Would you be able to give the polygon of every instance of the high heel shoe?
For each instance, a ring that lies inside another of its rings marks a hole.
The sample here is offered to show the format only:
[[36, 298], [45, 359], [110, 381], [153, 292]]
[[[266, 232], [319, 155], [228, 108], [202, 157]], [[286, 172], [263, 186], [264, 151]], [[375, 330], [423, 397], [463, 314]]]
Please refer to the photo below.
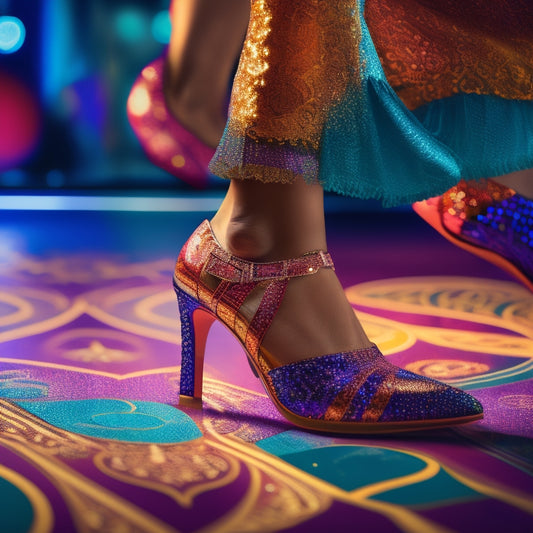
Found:
[[463, 180], [441, 196], [413, 204], [413, 209], [425, 220], [448, 240], [458, 246], [492, 263], [508, 272], [533, 292], [533, 201], [525, 198], [514, 191], [490, 179], [467, 182]]
[[149, 159], [156, 165], [195, 187], [202, 188], [208, 185], [210, 175], [207, 168], [215, 149], [206, 145], [181, 125], [167, 107], [163, 90], [164, 68], [165, 57], [160, 57], [143, 69], [132, 87], [127, 103], [127, 113], [130, 124]]
[[207, 333], [214, 320], [222, 322], [241, 342], [251, 365], [278, 410], [288, 420], [301, 428], [340, 433], [364, 433], [397, 431], [439, 427], [469, 422], [482, 418], [482, 408], [478, 401], [466, 393], [434, 380], [413, 374], [389, 363], [375, 346], [353, 351], [320, 356], [281, 366], [270, 364], [272, 358], [261, 348], [262, 341], [280, 305], [291, 278], [316, 274], [321, 268], [334, 268], [330, 255], [322, 251], [311, 252], [296, 259], [267, 263], [256, 263], [240, 259], [223, 250], [216, 240], [209, 223], [205, 220], [188, 240], [178, 257], [174, 277], [174, 285], [178, 299], [182, 331], [182, 361], [180, 387], [180, 402], [201, 401], [203, 364]]

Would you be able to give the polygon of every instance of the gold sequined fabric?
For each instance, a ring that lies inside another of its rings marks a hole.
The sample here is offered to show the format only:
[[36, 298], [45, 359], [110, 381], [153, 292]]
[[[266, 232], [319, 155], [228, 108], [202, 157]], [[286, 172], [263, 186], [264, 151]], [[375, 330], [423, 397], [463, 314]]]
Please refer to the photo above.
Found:
[[357, 81], [358, 47], [358, 26], [355, 14], [356, 2], [333, 2], [329, 0], [296, 0], [289, 2], [285, 0], [254, 0], [252, 4], [251, 20], [248, 34], [243, 50], [233, 93], [231, 127], [235, 128], [235, 133], [272, 142], [309, 146], [318, 149], [326, 112], [343, 95], [349, 81]]
[[[251, 18], [233, 87], [229, 118], [224, 142], [211, 165], [212, 172], [222, 177], [235, 178], [250, 178], [274, 182], [292, 182], [297, 175], [303, 175], [310, 181], [318, 181], [318, 168], [317, 161], [324, 125], [330, 110], [344, 95], [348, 86], [359, 84], [358, 52], [360, 29], [356, 0], [333, 2], [326, 0], [252, 0]], [[229, 165], [223, 160], [227, 156]]]

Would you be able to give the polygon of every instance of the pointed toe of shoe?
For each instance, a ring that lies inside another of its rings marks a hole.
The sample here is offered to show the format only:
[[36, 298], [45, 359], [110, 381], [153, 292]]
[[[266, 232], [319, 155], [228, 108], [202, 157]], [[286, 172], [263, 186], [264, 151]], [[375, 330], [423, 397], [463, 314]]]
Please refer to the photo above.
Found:
[[291, 364], [271, 370], [269, 376], [275, 392], [275, 400], [285, 415], [298, 417], [302, 426], [336, 432], [359, 433], [410, 430], [459, 424], [482, 418], [483, 409], [480, 403], [468, 393], [432, 379], [414, 374], [390, 364], [375, 347], [355, 353], [343, 353], [320, 357]]
[[400, 368], [395, 379], [396, 387], [379, 419], [381, 422], [420, 421], [428, 423], [445, 420], [460, 422], [482, 418], [483, 408], [480, 402], [468, 393], [435, 380], [414, 374]]

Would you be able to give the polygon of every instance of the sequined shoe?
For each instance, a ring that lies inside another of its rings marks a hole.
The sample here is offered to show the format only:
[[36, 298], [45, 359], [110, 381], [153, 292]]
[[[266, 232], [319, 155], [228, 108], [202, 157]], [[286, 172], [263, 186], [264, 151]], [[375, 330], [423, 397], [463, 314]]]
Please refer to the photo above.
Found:
[[144, 68], [132, 87], [127, 103], [127, 111], [129, 122], [149, 159], [156, 165], [195, 187], [202, 188], [208, 185], [210, 175], [207, 168], [215, 150], [202, 142], [179, 123], [167, 107], [163, 90], [164, 57], [160, 57]]
[[182, 360], [180, 386], [180, 402], [201, 400], [203, 364], [207, 333], [213, 321], [219, 320], [238, 338], [244, 348], [254, 373], [260, 378], [269, 396], [281, 414], [296, 426], [319, 431], [342, 433], [372, 433], [431, 428], [469, 422], [482, 418], [482, 407], [474, 398], [466, 393], [434, 380], [414, 374], [394, 366], [385, 359], [376, 346], [359, 350], [320, 356], [281, 366], [272, 365], [261, 344], [292, 278], [316, 274], [322, 268], [334, 268], [329, 254], [321, 251], [310, 252], [296, 259], [267, 263], [256, 263], [240, 259], [223, 250], [214, 237], [209, 223], [205, 220], [188, 240], [180, 254], [175, 268], [174, 285], [178, 298], [182, 332]]
[[458, 246], [488, 261], [505, 270], [526, 286], [529, 290], [533, 292], [533, 201], [525, 198], [514, 191], [490, 179], [476, 181], [462, 181], [441, 196], [413, 204], [413, 208], [418, 214], [447, 239]]

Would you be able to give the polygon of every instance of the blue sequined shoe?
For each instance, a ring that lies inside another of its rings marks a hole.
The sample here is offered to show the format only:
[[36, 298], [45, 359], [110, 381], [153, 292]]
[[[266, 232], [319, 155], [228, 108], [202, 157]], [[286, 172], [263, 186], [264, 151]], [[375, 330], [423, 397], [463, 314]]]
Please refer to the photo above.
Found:
[[449, 241], [466, 250], [496, 265], [509, 273], [533, 292], [533, 201], [523, 197], [514, 191], [490, 179], [475, 181], [462, 181], [442, 195], [413, 205], [414, 210]]
[[272, 366], [262, 348], [261, 343], [282, 301], [288, 284], [292, 278], [313, 275], [322, 268], [334, 268], [330, 255], [322, 251], [311, 252], [296, 259], [267, 263], [254, 263], [233, 256], [221, 248], [214, 236], [208, 222], [204, 221], [184, 246], [176, 264], [174, 284], [178, 299], [182, 331], [182, 361], [180, 387], [180, 401], [201, 400], [203, 364], [207, 333], [213, 321], [218, 320], [227, 326], [240, 341], [253, 368], [279, 412], [288, 420], [299, 427], [327, 432], [348, 433], [373, 433], [432, 428], [470, 422], [482, 418], [482, 408], [479, 402], [467, 393], [429, 378], [420, 376], [399, 368], [387, 361], [375, 345], [364, 349], [321, 356], [281, 366]]

